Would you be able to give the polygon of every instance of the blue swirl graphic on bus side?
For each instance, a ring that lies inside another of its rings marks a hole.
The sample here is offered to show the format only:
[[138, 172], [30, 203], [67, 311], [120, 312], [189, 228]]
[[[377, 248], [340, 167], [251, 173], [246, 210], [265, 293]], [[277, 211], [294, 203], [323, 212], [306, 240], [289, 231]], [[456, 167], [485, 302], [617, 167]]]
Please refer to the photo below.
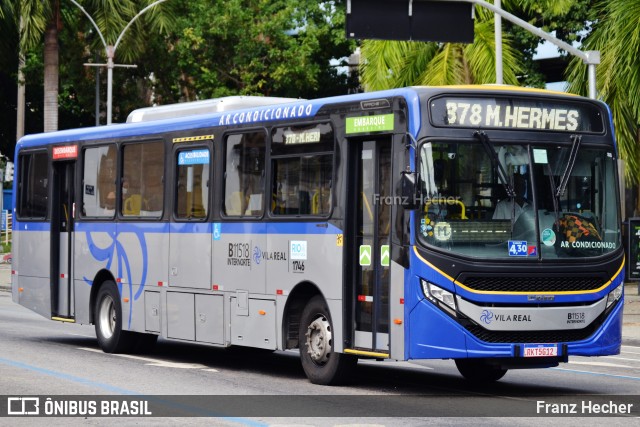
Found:
[[[119, 232], [115, 233], [111, 232], [106, 233], [113, 239], [107, 247], [102, 248], [97, 246], [92, 238], [91, 231], [85, 232], [90, 253], [94, 259], [100, 262], [107, 261], [105, 268], [110, 271], [115, 256], [118, 262], [117, 277], [121, 278], [126, 277], [129, 289], [129, 293], [132, 297], [129, 301], [130, 308], [129, 310], [128, 327], [131, 327], [133, 308], [133, 302], [137, 300], [142, 295], [146, 282], [148, 258], [145, 233], [133, 227], [125, 232], [135, 234], [139, 241], [142, 253], [142, 275], [139, 288], [136, 294], [133, 296], [133, 278], [129, 258], [123, 245], [118, 239], [121, 233]], [[83, 276], [84, 281], [91, 286], [94, 281]], [[118, 282], [117, 284], [119, 292], [122, 296], [122, 283]], [[123, 265], [126, 271], [126, 276], [123, 276]]]

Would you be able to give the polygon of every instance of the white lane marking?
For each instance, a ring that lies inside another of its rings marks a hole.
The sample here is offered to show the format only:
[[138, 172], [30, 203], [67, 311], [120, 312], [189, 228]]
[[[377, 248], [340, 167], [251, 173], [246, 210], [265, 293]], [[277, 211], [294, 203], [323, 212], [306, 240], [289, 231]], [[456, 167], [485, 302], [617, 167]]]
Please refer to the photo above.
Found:
[[391, 360], [386, 360], [382, 362], [371, 360], [361, 360], [357, 363], [364, 363], [373, 365], [378, 366], [390, 366], [402, 368], [417, 369], [434, 370], [435, 368], [421, 364], [429, 361], [424, 360], [399, 361]]
[[622, 375], [611, 374], [598, 372], [578, 370], [576, 369], [569, 369], [556, 367], [554, 368], [549, 368], [549, 369], [575, 373], [588, 374], [596, 376], [602, 376], [619, 378], [626, 379], [636, 380], [640, 380], [640, 377], [637, 377]]
[[[145, 364], [149, 366], [165, 367], [169, 368], [186, 369], [199, 369], [204, 370], [208, 372], [219, 372], [218, 370], [211, 368], [201, 364], [195, 363], [173, 362], [165, 361], [152, 358], [132, 355], [122, 354], [110, 354], [113, 356], [121, 357], [135, 360], [139, 360], [145, 362], [149, 362]], [[77, 349], [98, 353], [103, 353], [100, 349], [86, 348], [80, 347]]]
[[596, 366], [611, 367], [615, 367], [632, 369], [636, 369], [636, 368], [629, 366], [611, 363], [601, 362], [585, 362], [575, 361], [571, 361], [570, 360], [569, 365], [587, 365]]
[[631, 361], [640, 362], [640, 359], [627, 358], [614, 356], [606, 356], [607, 359], [611, 359], [624, 360]]

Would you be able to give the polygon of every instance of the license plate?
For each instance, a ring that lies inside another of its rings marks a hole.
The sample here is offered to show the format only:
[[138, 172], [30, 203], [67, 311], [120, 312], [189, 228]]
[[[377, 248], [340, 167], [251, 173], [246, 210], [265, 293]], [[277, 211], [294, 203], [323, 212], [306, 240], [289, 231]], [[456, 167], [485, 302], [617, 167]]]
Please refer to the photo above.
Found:
[[556, 344], [538, 344], [534, 345], [524, 345], [524, 357], [549, 357], [558, 355], [558, 348]]

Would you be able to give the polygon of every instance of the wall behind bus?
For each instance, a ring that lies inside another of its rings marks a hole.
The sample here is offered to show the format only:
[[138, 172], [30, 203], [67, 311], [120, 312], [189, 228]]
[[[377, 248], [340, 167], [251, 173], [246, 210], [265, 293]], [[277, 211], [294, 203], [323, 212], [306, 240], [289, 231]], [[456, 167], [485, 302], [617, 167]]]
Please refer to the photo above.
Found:
[[13, 190], [11, 189], [4, 189], [3, 192], [3, 205], [2, 205], [4, 210], [8, 210], [12, 211], [13, 206], [12, 205], [12, 194]]

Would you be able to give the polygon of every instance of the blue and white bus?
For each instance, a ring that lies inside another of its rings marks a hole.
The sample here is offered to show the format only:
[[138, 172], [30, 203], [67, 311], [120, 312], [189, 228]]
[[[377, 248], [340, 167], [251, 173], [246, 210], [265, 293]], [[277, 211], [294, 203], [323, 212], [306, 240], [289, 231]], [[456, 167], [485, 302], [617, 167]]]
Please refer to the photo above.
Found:
[[18, 141], [15, 154], [12, 300], [52, 320], [94, 325], [99, 345], [107, 353], [149, 349], [158, 338], [223, 347], [245, 346], [274, 350], [299, 349], [304, 371], [313, 383], [334, 384], [344, 379], [360, 358], [403, 360], [453, 359], [462, 375], [473, 381], [498, 381], [509, 369], [553, 367], [573, 356], [618, 355], [621, 343], [624, 255], [622, 247], [616, 147], [610, 112], [604, 103], [566, 94], [501, 86], [410, 87], [308, 101], [244, 97], [136, 110], [129, 123], [27, 136]]

